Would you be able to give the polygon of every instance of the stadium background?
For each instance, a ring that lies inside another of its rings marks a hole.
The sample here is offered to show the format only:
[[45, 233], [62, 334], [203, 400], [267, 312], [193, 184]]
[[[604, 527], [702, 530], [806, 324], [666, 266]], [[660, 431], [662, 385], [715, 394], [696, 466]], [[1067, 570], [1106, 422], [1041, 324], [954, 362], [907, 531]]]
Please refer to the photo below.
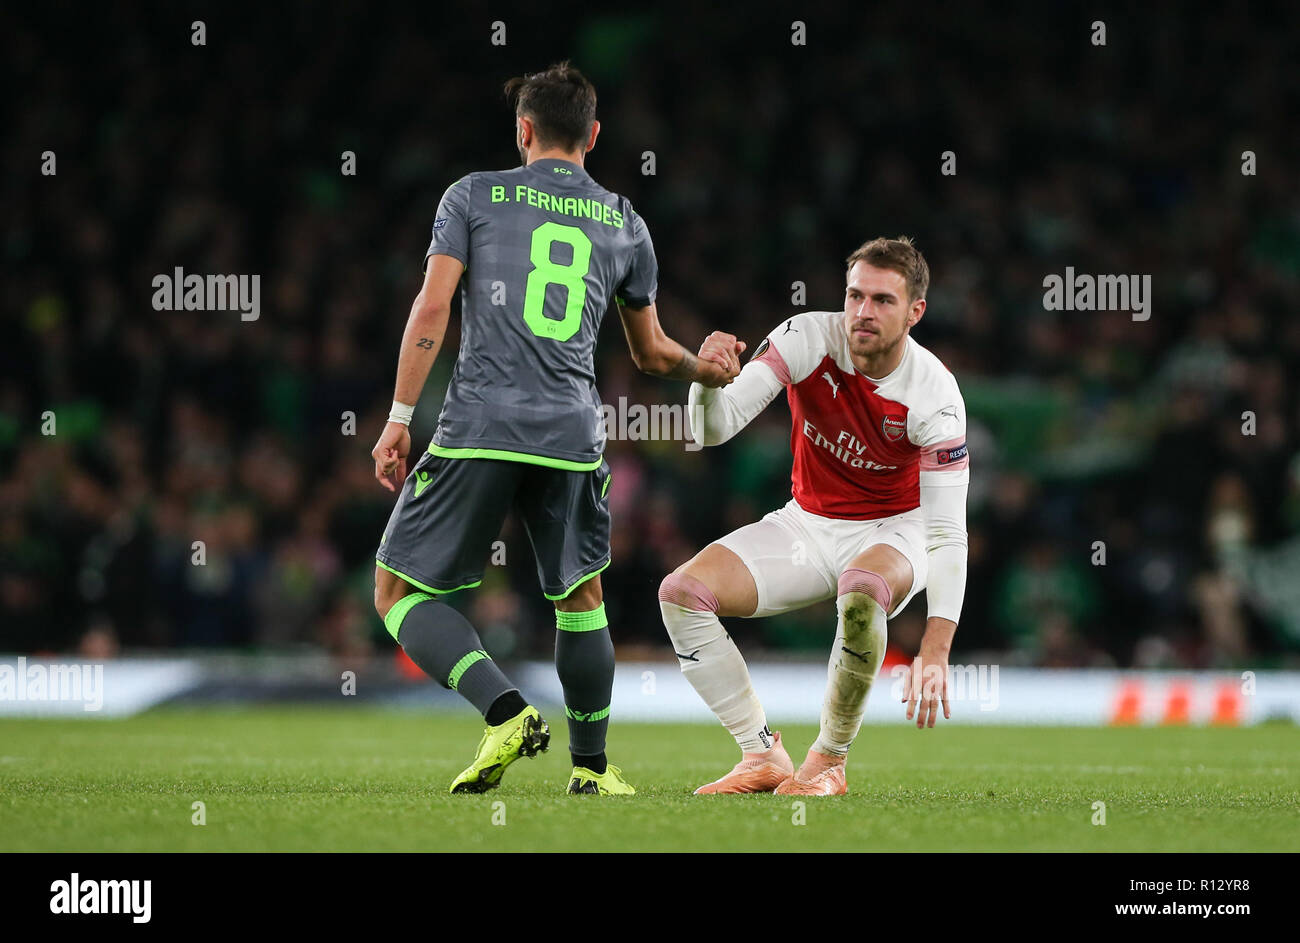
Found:
[[[844, 256], [870, 235], [912, 234], [934, 272], [927, 315], [914, 334], [958, 375], [971, 418], [970, 578], [955, 659], [985, 651], [1002, 664], [1065, 667], [1296, 667], [1300, 636], [1300, 207], [1295, 178], [1300, 141], [1295, 6], [1257, 5], [1185, 14], [1178, 4], [1029, 6], [999, 17], [954, 4], [905, 4], [855, 11], [809, 2], [778, 13], [659, 8], [657, 13], [471, 12], [312, 4], [277, 11], [125, 3], [111, 7], [7, 7], [0, 18], [9, 103], [0, 160], [4, 335], [0, 348], [0, 650], [101, 656], [154, 649], [318, 650], [348, 658], [393, 650], [370, 601], [374, 548], [391, 506], [368, 457], [389, 403], [397, 349], [439, 194], [463, 173], [517, 163], [501, 82], [568, 56], [596, 82], [603, 132], [587, 166], [602, 184], [629, 197], [648, 222], [660, 257], [660, 314], [670, 335], [693, 347], [714, 327], [754, 343], [792, 311], [792, 282], [807, 284], [807, 309], [839, 307]], [[611, 442], [614, 561], [603, 580], [620, 657], [668, 657], [653, 593], [661, 577], [710, 540], [788, 498], [788, 412], [778, 403], [731, 445], [694, 454], [675, 442]], [[460, 600], [498, 657], [546, 657], [554, 631], [522, 531], [506, 531], [507, 563]], [[228, 312], [154, 312], [150, 279], [179, 266], [194, 273], [261, 273], [262, 316], [250, 324]], [[1043, 311], [1041, 278], [1069, 266], [1080, 272], [1151, 274], [1153, 315]], [[678, 403], [687, 389], [636, 374], [617, 323], [606, 323], [597, 362], [606, 402]], [[833, 616], [830, 606], [739, 627], [743, 649], [823, 655]], [[412, 426], [417, 450], [430, 437], [458, 341], [454, 324]], [[890, 629], [901, 652], [916, 647], [925, 613], [922, 599]], [[1107, 46], [1088, 42], [1093, 19], [1107, 21]], [[339, 175], [341, 151], [357, 153], [357, 176]], [[190, 45], [191, 20], [206, 21], [207, 46]], [[192, 540], [206, 541], [207, 566], [190, 566]], [[807, 23], [808, 46], [790, 45], [793, 19]], [[507, 45], [489, 44], [492, 20], [506, 20]], [[57, 177], [39, 175], [44, 150], [57, 152]], [[957, 153], [957, 176], [939, 174], [943, 151]], [[1258, 175], [1242, 176], [1242, 151], [1257, 154]], [[56, 412], [58, 435], [41, 435], [43, 411]], [[357, 414], [355, 437], [340, 433], [345, 410]], [[1090, 565], [1096, 540], [1106, 542], [1106, 566]], [[641, 174], [644, 151], [655, 152], [657, 174]]]

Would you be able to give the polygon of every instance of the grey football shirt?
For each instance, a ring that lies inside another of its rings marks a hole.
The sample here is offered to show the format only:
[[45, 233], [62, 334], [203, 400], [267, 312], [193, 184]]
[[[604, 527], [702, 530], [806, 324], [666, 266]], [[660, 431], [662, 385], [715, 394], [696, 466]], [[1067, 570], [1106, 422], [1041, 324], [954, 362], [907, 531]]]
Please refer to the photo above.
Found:
[[597, 468], [606, 442], [594, 372], [594, 350], [601, 321], [616, 297], [634, 308], [652, 304], [657, 290], [657, 264], [647, 227], [625, 198], [600, 187], [579, 164], [545, 158], [509, 171], [471, 173], [448, 188], [439, 206], [427, 255], [449, 255], [464, 263], [460, 349], [430, 451], [437, 455], [510, 459], [576, 470]]

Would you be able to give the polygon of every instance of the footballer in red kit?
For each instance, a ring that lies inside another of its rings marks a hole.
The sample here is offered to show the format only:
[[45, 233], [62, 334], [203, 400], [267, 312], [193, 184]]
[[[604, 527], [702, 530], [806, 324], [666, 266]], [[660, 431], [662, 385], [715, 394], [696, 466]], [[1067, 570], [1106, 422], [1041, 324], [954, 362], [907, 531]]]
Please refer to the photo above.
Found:
[[[887, 645], [887, 621], [925, 588], [929, 615], [915, 671], [909, 671], [906, 717], [932, 727], [941, 708], [948, 717], [947, 659], [963, 600], [966, 575], [965, 505], [969, 478], [965, 408], [954, 375], [908, 333], [925, 313], [929, 266], [909, 239], [881, 239], [867, 242], [849, 257], [843, 312], [805, 312], [788, 319], [763, 340], [734, 383], [723, 389], [690, 388], [690, 418], [694, 438], [706, 447], [728, 441], [784, 390], [791, 408], [792, 500], [762, 519], [720, 538], [663, 580], [658, 594], [663, 618], [685, 676], [735, 738], [743, 756], [731, 773], [696, 790], [700, 793], [775, 792], [784, 794], [831, 795], [847, 792], [846, 760]], [[758, 618], [798, 609], [833, 597], [838, 614], [818, 737], [797, 772], [778, 733], [772, 732], [739, 650], [718, 617]], [[746, 346], [731, 335], [716, 333], [706, 340], [701, 355], [737, 357]]]

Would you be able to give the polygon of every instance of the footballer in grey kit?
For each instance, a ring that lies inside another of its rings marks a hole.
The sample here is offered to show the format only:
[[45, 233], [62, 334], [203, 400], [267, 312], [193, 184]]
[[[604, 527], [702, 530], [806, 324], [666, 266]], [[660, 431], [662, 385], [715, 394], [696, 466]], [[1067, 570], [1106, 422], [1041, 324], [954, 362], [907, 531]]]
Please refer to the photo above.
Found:
[[[541, 591], [556, 605], [556, 664], [564, 693], [573, 765], [567, 792], [612, 795], [635, 791], [604, 755], [615, 659], [598, 575], [609, 563], [608, 467], [603, 460], [605, 437], [594, 373], [594, 348], [601, 321], [611, 304], [617, 305], [632, 357], [643, 372], [720, 388], [736, 378], [743, 343], [716, 331], [706, 355], [698, 358], [663, 333], [656, 309], [657, 266], [648, 229], [626, 199], [601, 188], [583, 168], [599, 132], [594, 88], [577, 70], [564, 63], [507, 83], [523, 167], [505, 171], [472, 173], [447, 188], [438, 208], [425, 261], [425, 282], [411, 309], [400, 349], [392, 413], [372, 453], [379, 482], [399, 496], [376, 553], [375, 605], [387, 628], [416, 664], [444, 686], [458, 691], [483, 714], [488, 726], [473, 762], [452, 783], [451, 792], [482, 792], [497, 786], [508, 764], [547, 749], [550, 727], [485, 652], [475, 628], [440, 597], [479, 585], [491, 545], [511, 509], [519, 516], [533, 548]], [[410, 417], [445, 334], [452, 296], [459, 284], [462, 298], [461, 346], [433, 440], [407, 475]]]
[[448, 255], [468, 265], [462, 284], [462, 310], [472, 314], [463, 319], [461, 348], [434, 439], [434, 454], [460, 456], [465, 449], [476, 449], [475, 457], [530, 456], [549, 466], [585, 471], [597, 467], [605, 444], [592, 355], [602, 319], [617, 297], [631, 307], [644, 308], [655, 302], [657, 265], [648, 229], [626, 199], [602, 188], [581, 167], [562, 160], [542, 159], [509, 171], [470, 174], [450, 187], [442, 198], [427, 255]]

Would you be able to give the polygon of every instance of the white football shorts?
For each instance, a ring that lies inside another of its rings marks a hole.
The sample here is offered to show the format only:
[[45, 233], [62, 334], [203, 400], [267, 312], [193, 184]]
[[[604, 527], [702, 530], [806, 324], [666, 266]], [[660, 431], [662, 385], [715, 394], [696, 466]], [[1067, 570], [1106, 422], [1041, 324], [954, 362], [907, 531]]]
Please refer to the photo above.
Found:
[[884, 544], [898, 550], [911, 564], [914, 578], [907, 596], [896, 601], [890, 616], [898, 614], [925, 585], [928, 569], [924, 532], [924, 512], [920, 507], [895, 516], [867, 521], [831, 519], [808, 512], [791, 499], [785, 506], [715, 541], [738, 555], [752, 574], [757, 588], [758, 606], [750, 618], [760, 618], [799, 609], [837, 596], [839, 576], [858, 555], [873, 545]]

